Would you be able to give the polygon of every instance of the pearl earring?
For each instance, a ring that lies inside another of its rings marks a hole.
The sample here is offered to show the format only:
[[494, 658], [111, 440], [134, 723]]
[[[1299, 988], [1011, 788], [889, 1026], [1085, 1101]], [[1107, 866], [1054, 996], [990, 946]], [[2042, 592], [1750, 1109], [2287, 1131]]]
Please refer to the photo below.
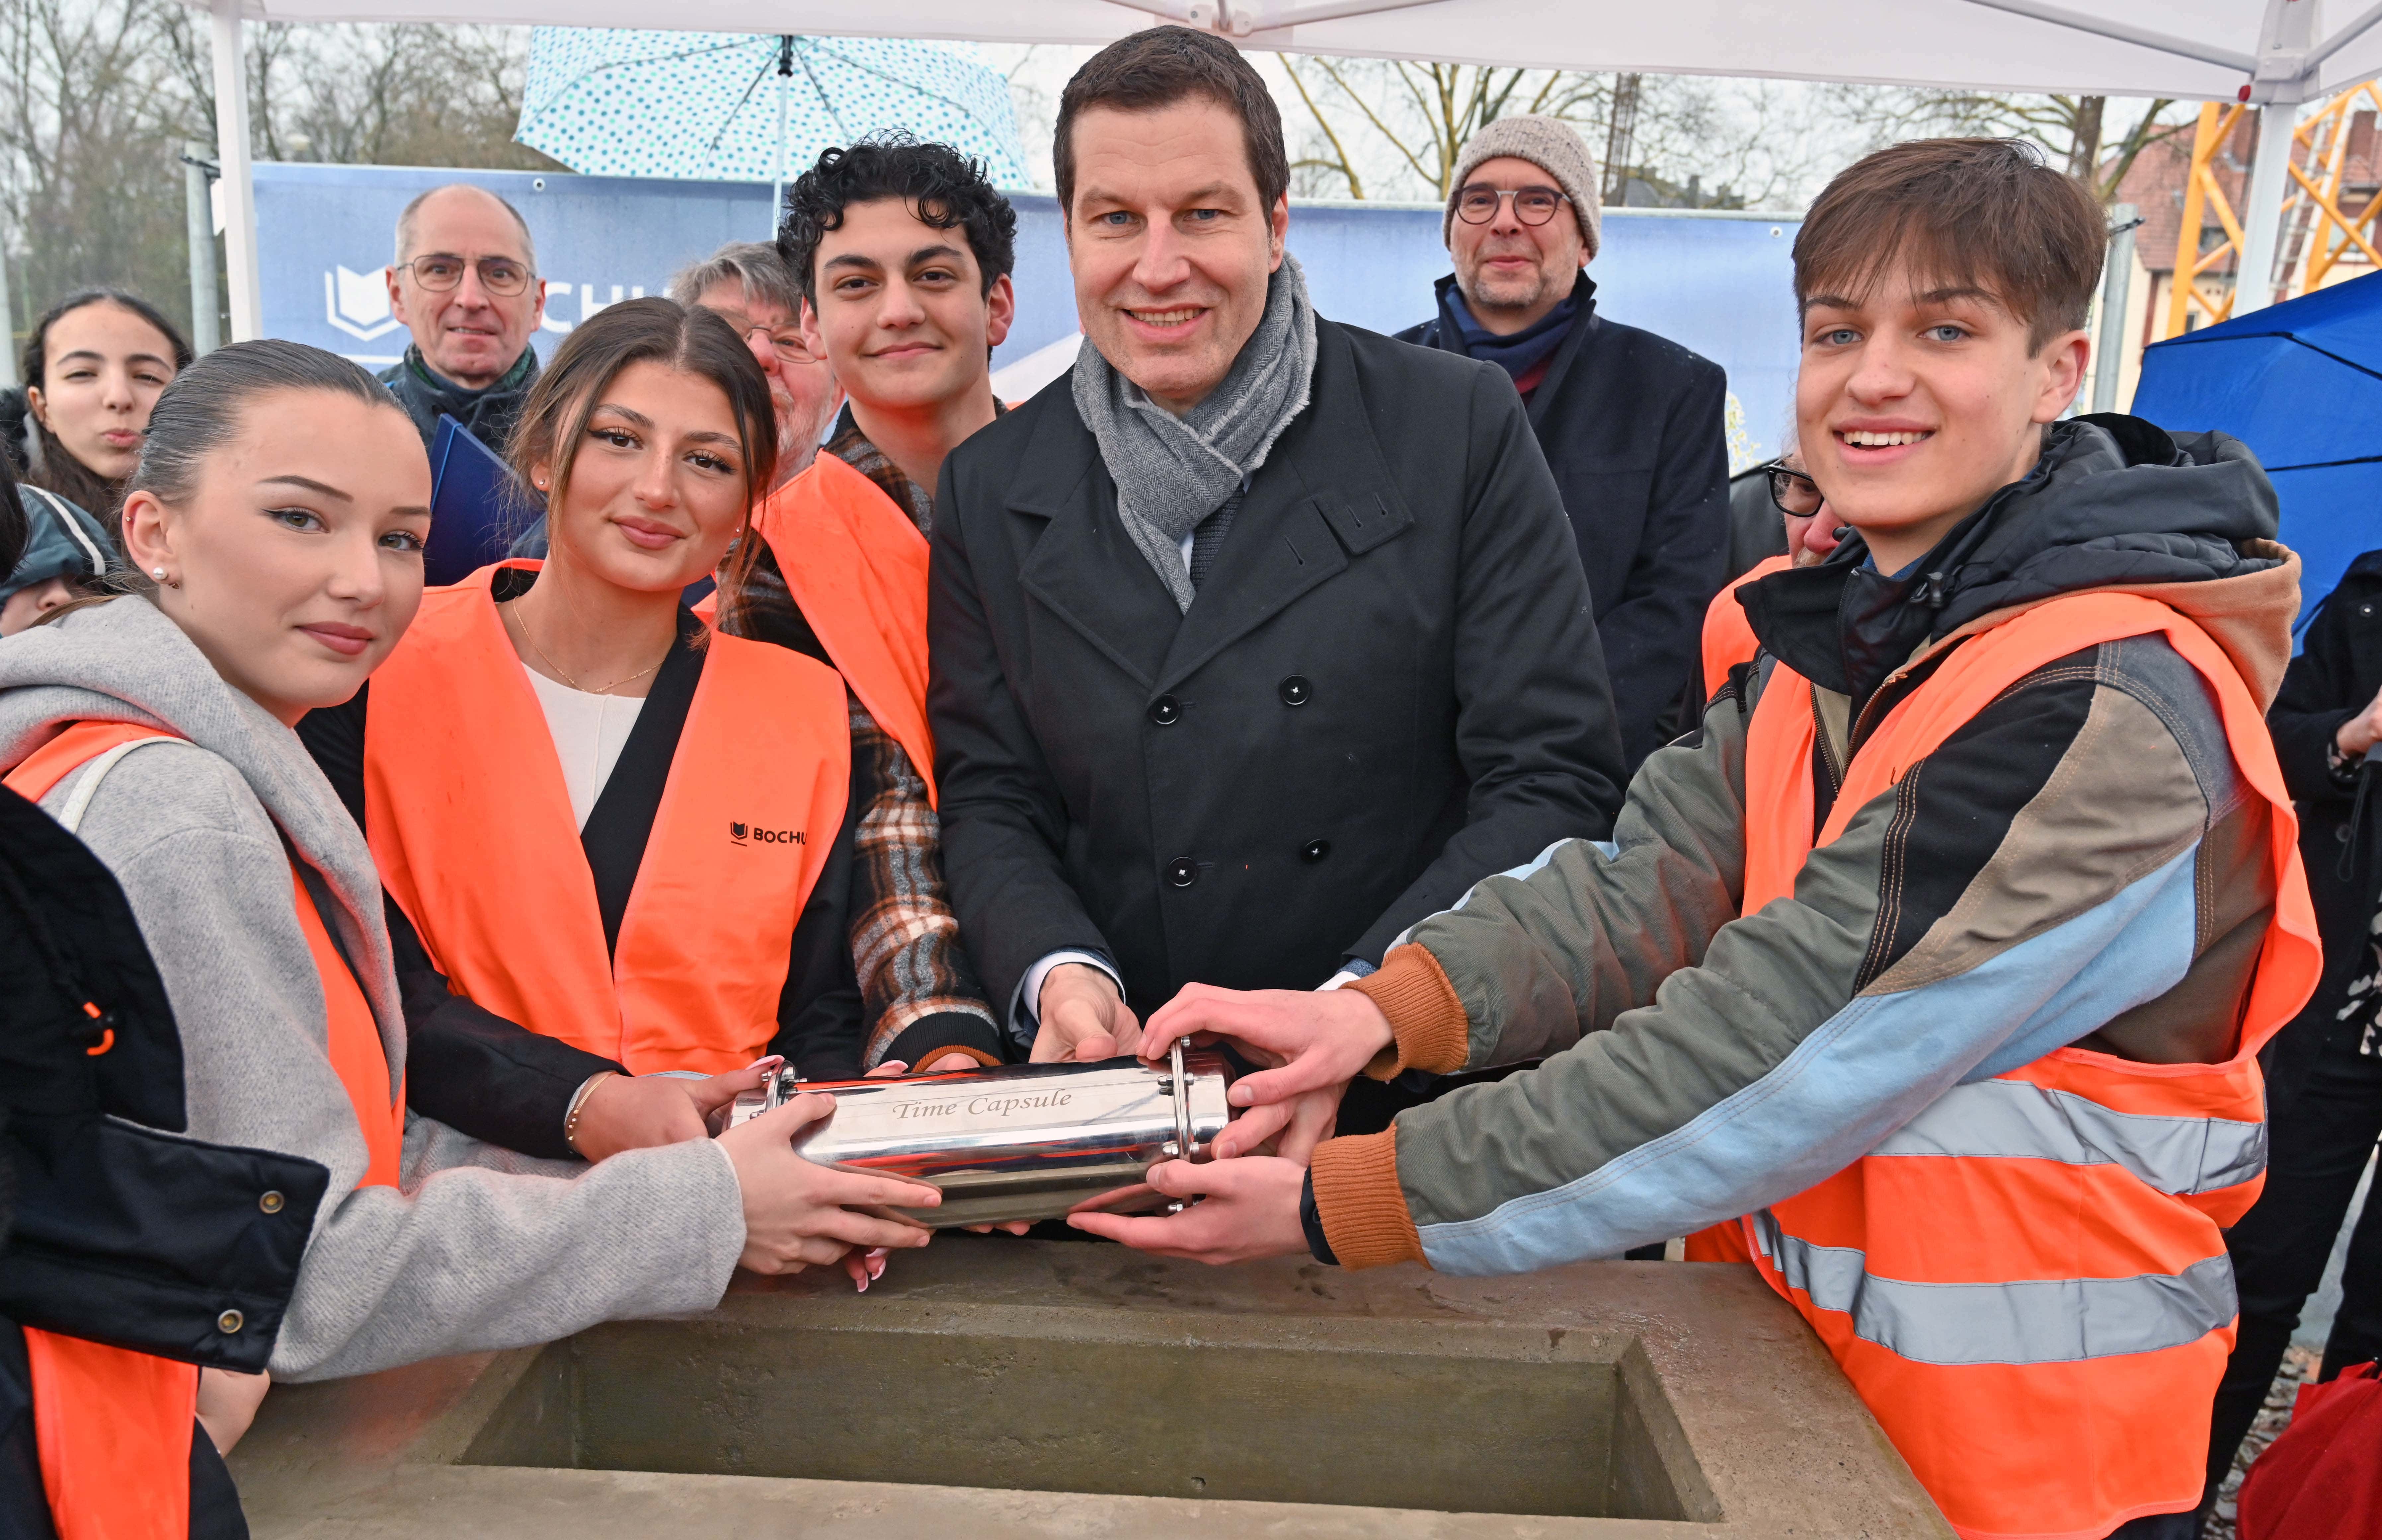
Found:
[[166, 574], [165, 568], [161, 566], [153, 568], [152, 572], [153, 578], [160, 581], [165, 581]]

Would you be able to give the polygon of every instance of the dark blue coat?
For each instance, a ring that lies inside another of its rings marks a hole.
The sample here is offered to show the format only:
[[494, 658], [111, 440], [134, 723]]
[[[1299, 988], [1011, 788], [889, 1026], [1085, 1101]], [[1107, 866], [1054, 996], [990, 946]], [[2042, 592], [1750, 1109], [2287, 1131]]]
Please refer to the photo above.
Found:
[[[1574, 290], [1577, 317], [1528, 404], [1528, 419], [1557, 483], [1589, 581], [1627, 766], [1631, 771], [1667, 739], [1667, 715], [1698, 667], [1702, 615], [1724, 581], [1729, 539], [1725, 374], [1718, 365], [1659, 336], [1602, 318], [1594, 311], [1595, 286], [1583, 270]], [[1455, 278], [1438, 280], [1439, 315], [1398, 335], [1401, 340], [1460, 354], [1462, 337], [1449, 307]]]

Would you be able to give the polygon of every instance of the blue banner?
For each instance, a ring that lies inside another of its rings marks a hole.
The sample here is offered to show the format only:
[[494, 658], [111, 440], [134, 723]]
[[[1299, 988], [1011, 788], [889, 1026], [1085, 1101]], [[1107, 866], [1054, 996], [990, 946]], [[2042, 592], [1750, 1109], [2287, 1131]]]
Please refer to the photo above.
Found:
[[[390, 314], [384, 275], [399, 212], [420, 190], [452, 181], [484, 187], [510, 201], [530, 225], [549, 298], [536, 342], [543, 355], [577, 323], [620, 299], [662, 291], [671, 273], [731, 240], [768, 238], [770, 189], [767, 185], [373, 166], [264, 164], [254, 167], [265, 332], [333, 349], [376, 368], [400, 357], [408, 338]], [[1788, 257], [1797, 224], [1766, 216], [1614, 209], [1603, 211], [1603, 246], [1591, 266], [1601, 314], [1661, 334], [1722, 364], [1730, 378], [1732, 469], [1773, 455], [1789, 419], [1798, 340]], [[1434, 280], [1450, 270], [1438, 208], [1337, 202], [1294, 205], [1289, 244], [1305, 266], [1319, 312], [1333, 319], [1388, 333], [1431, 315]], [[1005, 395], [1023, 396], [1062, 371], [1077, 332], [1074, 299], [1055, 199], [1015, 193], [1017, 324], [993, 358]]]

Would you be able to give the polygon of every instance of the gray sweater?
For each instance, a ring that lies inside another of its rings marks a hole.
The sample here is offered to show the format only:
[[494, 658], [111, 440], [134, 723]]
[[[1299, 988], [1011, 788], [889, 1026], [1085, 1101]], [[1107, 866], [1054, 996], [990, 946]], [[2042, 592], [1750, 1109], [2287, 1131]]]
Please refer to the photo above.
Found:
[[[336, 901], [325, 917], [361, 972], [398, 1094], [406, 1041], [375, 870], [364, 839], [294, 734], [223, 680], [182, 631], [144, 599], [122, 598], [0, 642], [0, 766], [13, 765], [69, 720], [130, 721], [166, 727], [190, 742], [146, 747], [118, 761], [89, 805], [79, 833], [119, 881], [162, 976], [182, 1036], [189, 1135], [303, 1156], [325, 1164], [331, 1177], [271, 1364], [276, 1376], [297, 1380], [358, 1374], [440, 1354], [541, 1343], [606, 1319], [707, 1309], [720, 1298], [744, 1239], [739, 1187], [731, 1164], [710, 1140], [620, 1155], [594, 1167], [528, 1158], [409, 1114], [399, 1187], [357, 1189], [367, 1151], [348, 1095], [327, 1057], [325, 996], [293, 907], [293, 880], [282, 837], [324, 877]], [[42, 800], [55, 814], [83, 774], [76, 771]]]

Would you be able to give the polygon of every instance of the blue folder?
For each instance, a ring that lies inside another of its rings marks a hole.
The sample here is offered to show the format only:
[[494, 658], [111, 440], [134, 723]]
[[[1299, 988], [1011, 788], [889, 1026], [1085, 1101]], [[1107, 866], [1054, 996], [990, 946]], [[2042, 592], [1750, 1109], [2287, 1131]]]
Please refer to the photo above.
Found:
[[541, 500], [522, 484], [503, 459], [451, 417], [440, 416], [430, 454], [434, 481], [431, 529], [425, 553], [425, 582], [433, 586], [457, 583], [478, 568], [503, 557], [514, 535], [541, 514]]

